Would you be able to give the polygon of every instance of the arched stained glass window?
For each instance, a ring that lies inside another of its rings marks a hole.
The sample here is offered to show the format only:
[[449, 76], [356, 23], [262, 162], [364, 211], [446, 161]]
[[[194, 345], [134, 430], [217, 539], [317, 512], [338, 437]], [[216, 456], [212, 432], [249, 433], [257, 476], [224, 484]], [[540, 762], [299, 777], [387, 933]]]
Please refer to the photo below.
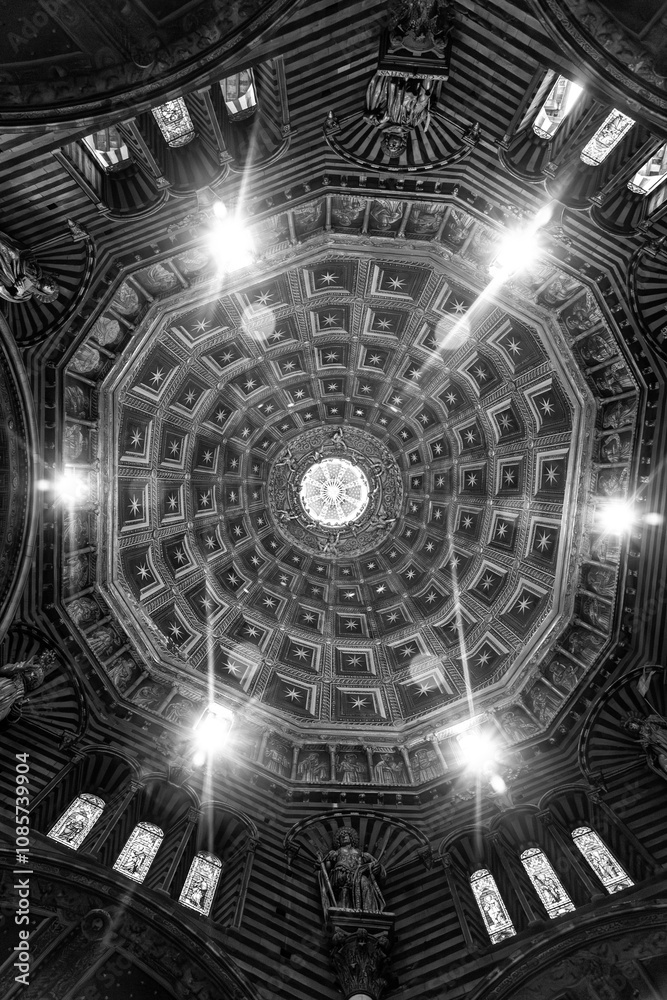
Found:
[[574, 843], [609, 893], [613, 893], [634, 885], [634, 883], [627, 874], [605, 845], [597, 833], [587, 827], [581, 827], [572, 831], [572, 836]]
[[533, 131], [542, 138], [550, 139], [554, 136], [580, 97], [584, 88], [562, 76], [559, 76], [548, 94], [537, 115], [533, 124]]
[[257, 103], [254, 75], [252, 69], [246, 69], [220, 81], [223, 97], [230, 119], [237, 121], [251, 116], [256, 111]]
[[155, 825], [145, 822], [141, 822], [135, 827], [114, 864], [113, 868], [138, 882], [143, 882], [146, 875], [164, 837], [163, 831]]
[[192, 141], [195, 137], [194, 126], [184, 100], [180, 97], [152, 109], [152, 113], [167, 144], [171, 147], [180, 147]]
[[130, 152], [116, 126], [111, 126], [87, 136], [82, 139], [99, 164], [108, 172], [127, 166], [131, 161]]
[[645, 195], [651, 191], [664, 179], [667, 172], [667, 142], [644, 163], [629, 182], [627, 186], [632, 192]]
[[217, 886], [222, 870], [222, 863], [219, 858], [214, 855], [204, 852], [199, 852], [193, 860], [187, 875], [183, 888], [179, 897], [179, 902], [205, 915], [210, 913]]
[[635, 121], [615, 108], [607, 117], [594, 135], [584, 147], [580, 155], [581, 160], [588, 165], [596, 166], [603, 162], [609, 154], [621, 140], [635, 123]]
[[521, 861], [549, 916], [553, 919], [563, 913], [574, 911], [575, 907], [549, 861], [541, 850], [537, 848], [531, 848], [521, 853]]
[[479, 869], [470, 876], [471, 887], [491, 941], [494, 944], [515, 935], [516, 931], [497, 886], [495, 880], [487, 869]]
[[83, 793], [75, 798], [56, 822], [48, 833], [48, 837], [75, 850], [79, 848], [85, 838], [102, 814], [105, 804], [103, 798], [87, 793]]

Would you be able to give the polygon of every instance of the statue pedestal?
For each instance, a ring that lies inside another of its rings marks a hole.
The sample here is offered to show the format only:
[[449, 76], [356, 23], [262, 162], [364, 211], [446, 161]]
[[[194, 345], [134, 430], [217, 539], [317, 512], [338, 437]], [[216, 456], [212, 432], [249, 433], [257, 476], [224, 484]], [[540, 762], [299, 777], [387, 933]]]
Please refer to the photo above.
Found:
[[386, 985], [384, 974], [388, 963], [392, 944], [395, 918], [393, 913], [383, 912], [379, 913], [330, 907], [326, 915], [326, 924], [329, 937], [331, 960], [345, 1000], [379, 1000]]

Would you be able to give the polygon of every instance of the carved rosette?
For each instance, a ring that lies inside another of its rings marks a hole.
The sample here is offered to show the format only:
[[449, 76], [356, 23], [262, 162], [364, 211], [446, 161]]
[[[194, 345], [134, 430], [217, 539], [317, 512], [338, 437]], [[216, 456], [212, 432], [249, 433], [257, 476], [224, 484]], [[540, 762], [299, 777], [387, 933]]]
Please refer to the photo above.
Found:
[[[289, 542], [310, 553], [333, 556], [340, 554], [355, 556], [376, 548], [390, 531], [400, 513], [403, 496], [403, 486], [399, 468], [390, 450], [370, 433], [351, 427], [336, 429], [320, 427], [305, 432], [292, 439], [274, 460], [268, 479], [268, 499], [273, 520], [278, 530]], [[355, 518], [345, 524], [331, 525], [314, 520], [301, 499], [302, 486], [312, 467], [328, 459], [338, 459], [358, 469], [368, 484], [368, 500]]]

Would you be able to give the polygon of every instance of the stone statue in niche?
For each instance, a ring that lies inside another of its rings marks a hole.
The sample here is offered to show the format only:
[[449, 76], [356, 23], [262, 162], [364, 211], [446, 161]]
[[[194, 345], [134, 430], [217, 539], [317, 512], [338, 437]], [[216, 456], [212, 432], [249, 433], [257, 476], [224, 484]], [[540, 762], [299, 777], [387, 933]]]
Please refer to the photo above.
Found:
[[379, 753], [379, 758], [373, 767], [373, 775], [374, 781], [380, 784], [391, 785], [396, 785], [405, 783], [404, 769], [402, 762], [398, 760], [394, 754], [387, 752]]
[[542, 305], [549, 307], [555, 307], [563, 304], [569, 300], [580, 288], [580, 282], [576, 279], [568, 275], [563, 275], [558, 277], [539, 293], [537, 297], [537, 302]]
[[345, 228], [349, 228], [362, 217], [365, 206], [365, 200], [359, 197], [350, 195], [344, 195], [340, 196], [334, 196], [332, 204], [332, 220], [334, 224]]
[[599, 494], [606, 497], [626, 496], [629, 477], [629, 472], [627, 468], [622, 469], [604, 470], [598, 474], [597, 487]]
[[96, 602], [89, 598], [85, 597], [81, 598], [76, 598], [67, 605], [67, 613], [74, 623], [80, 626], [84, 626], [93, 622], [100, 618], [100, 610]]
[[615, 575], [612, 571], [601, 567], [591, 566], [587, 568], [586, 577], [586, 584], [588, 588], [601, 596], [610, 597], [614, 595], [615, 589]]
[[605, 429], [610, 428], [614, 429], [627, 424], [632, 423], [636, 412], [636, 404], [634, 400], [625, 398], [605, 407], [603, 418], [603, 426]]
[[537, 684], [532, 690], [530, 694], [531, 698], [533, 714], [539, 719], [542, 724], [548, 724], [554, 717], [560, 706], [560, 703], [554, 694], [544, 685]]
[[435, 750], [427, 747], [421, 747], [414, 752], [411, 761], [411, 766], [416, 782], [420, 783], [435, 779], [440, 773], [437, 754]]
[[592, 376], [595, 387], [598, 392], [604, 395], [615, 395], [633, 389], [634, 385], [632, 378], [627, 368], [623, 362], [616, 362], [601, 371], [597, 372]]
[[19, 303], [27, 301], [33, 298], [42, 302], [52, 302], [57, 298], [60, 290], [55, 278], [41, 269], [30, 250], [21, 246], [5, 234], [0, 232], [0, 297], [10, 302]]
[[574, 656], [585, 661], [591, 660], [597, 651], [603, 645], [603, 640], [598, 636], [582, 628], [575, 628], [570, 633], [564, 643], [564, 648]]
[[372, 855], [360, 850], [357, 831], [344, 826], [336, 832], [333, 841], [333, 849], [323, 858], [319, 859], [321, 864], [331, 904], [340, 908], [358, 910], [373, 913], [378, 913], [384, 911], [385, 903], [377, 882], [385, 877], [384, 867]]
[[609, 463], [617, 463], [627, 461], [631, 458], [632, 450], [632, 437], [628, 434], [619, 435], [618, 433], [613, 433], [604, 438], [601, 442], [600, 447], [600, 460]]
[[578, 672], [574, 664], [568, 661], [555, 660], [549, 667], [549, 672], [553, 683], [562, 690], [568, 693], [572, 691], [576, 687], [578, 680]]
[[430, 123], [430, 110], [433, 81], [430, 77], [420, 78], [393, 76], [388, 76], [378, 72], [374, 75], [367, 88], [364, 119], [382, 132], [380, 144], [384, 153], [391, 158], [397, 158], [405, 151], [409, 134], [419, 127], [427, 130]]
[[289, 761], [286, 748], [276, 743], [266, 747], [264, 753], [264, 766], [273, 773], [279, 775], [286, 775], [289, 771]]
[[617, 350], [611, 338], [608, 334], [596, 333], [579, 343], [579, 349], [582, 359], [589, 365], [600, 363], [617, 354]]
[[500, 717], [500, 721], [503, 728], [509, 738], [515, 741], [520, 741], [530, 738], [538, 732], [537, 726], [522, 713], [513, 709], [504, 712]]
[[108, 675], [120, 693], [123, 693], [129, 686], [135, 674], [136, 668], [136, 664], [130, 657], [124, 656], [120, 656], [114, 661], [112, 666], [108, 670]]
[[629, 716], [624, 723], [624, 728], [639, 740], [646, 754], [647, 761], [652, 768], [660, 773], [663, 777], [667, 778], [667, 720], [656, 712], [646, 717], [638, 716]]
[[565, 318], [565, 323], [569, 331], [575, 333], [582, 332], [591, 328], [602, 321], [603, 317], [601, 312], [594, 298], [591, 293], [587, 291], [583, 302], [579, 301]]
[[606, 632], [609, 628], [610, 620], [610, 610], [607, 604], [601, 603], [596, 597], [583, 597], [581, 605], [581, 616], [583, 620], [587, 622], [600, 631]]
[[336, 769], [342, 775], [341, 779], [343, 784], [354, 784], [360, 781], [366, 780], [365, 767], [360, 760], [358, 755], [354, 753], [346, 753], [341, 756], [336, 758]]
[[327, 780], [329, 768], [326, 761], [316, 752], [312, 751], [306, 753], [304, 757], [299, 761], [297, 768], [297, 777], [301, 780], [311, 783], [316, 783]]
[[20, 717], [21, 704], [31, 692], [42, 684], [46, 670], [56, 664], [56, 654], [52, 651], [48, 651], [38, 656], [34, 655], [27, 660], [7, 664], [0, 669], [0, 722], [8, 718], [13, 721]]
[[376, 199], [372, 204], [370, 214], [376, 228], [380, 230], [386, 230], [402, 219], [403, 211], [403, 202], [391, 199]]

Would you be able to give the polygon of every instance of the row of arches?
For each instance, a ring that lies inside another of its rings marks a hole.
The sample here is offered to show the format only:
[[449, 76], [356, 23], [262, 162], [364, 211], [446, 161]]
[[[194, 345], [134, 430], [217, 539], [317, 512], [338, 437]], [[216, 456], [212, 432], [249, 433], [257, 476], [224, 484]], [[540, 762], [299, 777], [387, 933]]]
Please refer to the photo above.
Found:
[[501, 145], [500, 158], [512, 174], [533, 183], [542, 183], [553, 198], [574, 211], [588, 210], [599, 226], [611, 232], [632, 232], [662, 214], [667, 195], [667, 143], [618, 108], [602, 105], [580, 85], [555, 71], [541, 68], [536, 74]]
[[32, 829], [46, 838], [151, 889], [159, 889], [183, 905], [224, 925], [240, 925], [257, 839], [256, 827], [247, 817], [215, 799], [200, 800], [179, 774], [140, 776], [135, 766], [123, 757], [99, 748], [76, 753], [34, 800]]
[[[177, 901], [207, 916], [211, 911], [223, 868], [221, 859], [207, 851], [197, 851], [188, 870]], [[114, 869], [139, 883], [143, 882], [164, 840], [164, 831], [155, 824], [143, 821], [135, 826], [113, 864]], [[103, 814], [105, 803], [101, 797], [84, 792], [73, 800], [48, 833], [48, 837], [74, 850], [79, 848]]]
[[290, 130], [283, 64], [278, 57], [219, 80], [200, 91], [179, 97], [126, 120], [70, 142], [54, 155], [102, 212], [114, 218], [129, 218], [151, 213], [163, 202], [169, 191], [176, 196], [183, 196], [222, 181], [229, 171], [238, 172], [264, 167], [284, 152], [289, 144]]
[[[523, 851], [519, 859], [549, 918], [553, 919], [577, 909], [550, 861], [540, 848], [534, 847]], [[571, 832], [572, 842], [608, 894], [615, 893], [635, 884], [596, 832], [589, 827], [581, 826]], [[489, 870], [480, 868], [469, 877], [470, 886], [492, 945], [516, 934], [516, 929], [495, 879]]]

